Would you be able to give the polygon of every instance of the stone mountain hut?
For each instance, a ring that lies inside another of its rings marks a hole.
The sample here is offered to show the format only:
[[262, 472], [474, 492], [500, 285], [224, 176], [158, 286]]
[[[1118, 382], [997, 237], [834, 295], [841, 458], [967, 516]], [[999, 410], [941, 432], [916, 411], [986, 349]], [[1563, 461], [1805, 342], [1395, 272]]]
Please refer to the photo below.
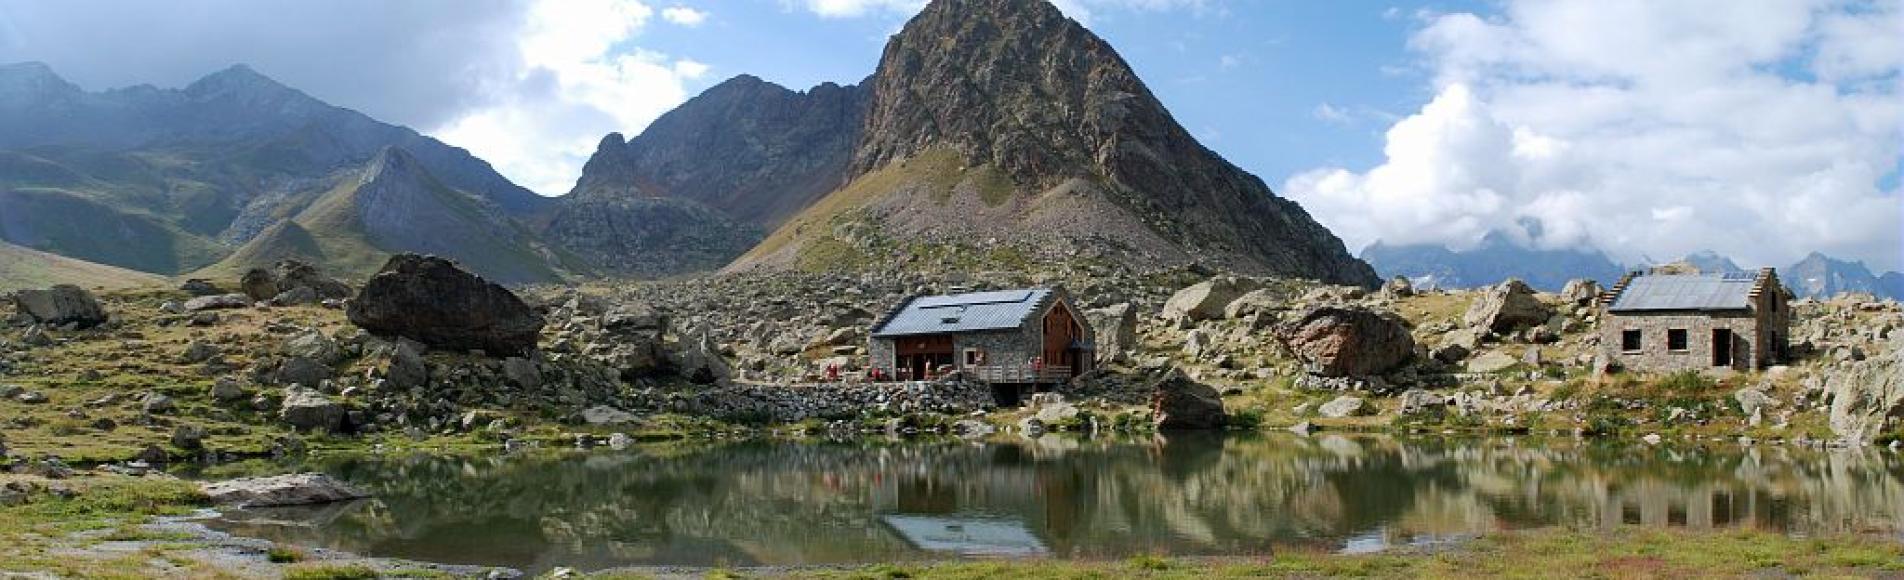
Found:
[[870, 367], [891, 379], [916, 380], [937, 378], [947, 370], [958, 370], [966, 378], [991, 383], [1002, 404], [1014, 403], [1024, 391], [1060, 383], [1089, 370], [1094, 358], [1093, 331], [1062, 288], [1032, 288], [909, 298], [874, 324], [869, 338]]
[[1610, 360], [1625, 369], [1650, 372], [1668, 372], [1688, 370], [1725, 372], [1763, 368], [1787, 359], [1790, 327], [1789, 298], [1773, 269], [1767, 268], [1755, 273], [1693, 274], [1628, 274], [1599, 300], [1605, 311], [1600, 327], [1600, 342]]

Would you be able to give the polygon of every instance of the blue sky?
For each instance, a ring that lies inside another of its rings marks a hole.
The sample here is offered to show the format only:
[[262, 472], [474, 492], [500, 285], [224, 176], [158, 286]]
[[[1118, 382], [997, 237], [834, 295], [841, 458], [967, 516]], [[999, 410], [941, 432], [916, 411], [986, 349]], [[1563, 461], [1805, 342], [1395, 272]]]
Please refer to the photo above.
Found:
[[[1495, 230], [1530, 248], [1597, 248], [1628, 264], [1715, 249], [1747, 266], [1785, 266], [1814, 251], [1867, 262], [1877, 270], [1904, 270], [1904, 205], [1898, 194], [1904, 127], [1904, 0], [1541, 0], [1330, 2], [1284, 0], [1054, 0], [1117, 48], [1182, 123], [1210, 147], [1302, 205], [1355, 251], [1377, 240], [1468, 247]], [[925, 0], [315, 0], [182, 0], [167, 2], [0, 0], [0, 61], [41, 60], [84, 87], [100, 89], [143, 83], [174, 87], [238, 61], [335, 104], [418, 129], [483, 157], [512, 179], [544, 194], [565, 193], [604, 133], [636, 134], [656, 117], [719, 81], [746, 72], [800, 90], [821, 82], [855, 83], [871, 73], [884, 43]]]

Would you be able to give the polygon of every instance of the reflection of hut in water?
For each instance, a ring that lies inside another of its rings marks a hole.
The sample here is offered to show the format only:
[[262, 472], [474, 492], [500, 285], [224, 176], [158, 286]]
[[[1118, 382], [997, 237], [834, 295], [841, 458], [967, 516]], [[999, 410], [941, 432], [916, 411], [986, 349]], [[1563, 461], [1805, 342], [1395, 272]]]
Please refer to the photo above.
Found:
[[1030, 556], [1047, 554], [1048, 550], [1023, 522], [1009, 519], [939, 516], [900, 515], [882, 515], [880, 521], [911, 545], [922, 550], [972, 556]]

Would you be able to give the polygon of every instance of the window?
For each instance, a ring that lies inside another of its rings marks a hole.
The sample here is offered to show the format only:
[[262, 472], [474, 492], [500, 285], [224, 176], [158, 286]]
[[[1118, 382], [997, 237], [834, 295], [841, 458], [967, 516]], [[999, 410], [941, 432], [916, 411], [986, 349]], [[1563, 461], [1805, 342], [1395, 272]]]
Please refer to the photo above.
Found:
[[969, 367], [982, 365], [984, 360], [983, 352], [978, 349], [965, 349], [964, 354], [964, 365]]
[[1637, 329], [1630, 329], [1622, 331], [1622, 350], [1626, 352], [1639, 352], [1642, 348], [1642, 331]]
[[1685, 329], [1668, 329], [1667, 346], [1669, 351], [1683, 351], [1688, 350], [1688, 331]]

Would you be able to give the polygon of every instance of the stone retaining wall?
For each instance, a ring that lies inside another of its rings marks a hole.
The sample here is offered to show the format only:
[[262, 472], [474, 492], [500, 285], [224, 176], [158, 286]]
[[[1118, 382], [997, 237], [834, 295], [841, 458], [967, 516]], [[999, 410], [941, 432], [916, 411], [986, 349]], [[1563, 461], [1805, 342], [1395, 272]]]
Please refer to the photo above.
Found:
[[665, 411], [735, 421], [788, 423], [812, 419], [835, 420], [870, 416], [926, 413], [961, 414], [993, 408], [993, 399], [988, 386], [974, 382], [942, 381], [938, 382], [870, 383], [836, 383], [785, 385], [742, 384], [671, 396], [661, 405]]

